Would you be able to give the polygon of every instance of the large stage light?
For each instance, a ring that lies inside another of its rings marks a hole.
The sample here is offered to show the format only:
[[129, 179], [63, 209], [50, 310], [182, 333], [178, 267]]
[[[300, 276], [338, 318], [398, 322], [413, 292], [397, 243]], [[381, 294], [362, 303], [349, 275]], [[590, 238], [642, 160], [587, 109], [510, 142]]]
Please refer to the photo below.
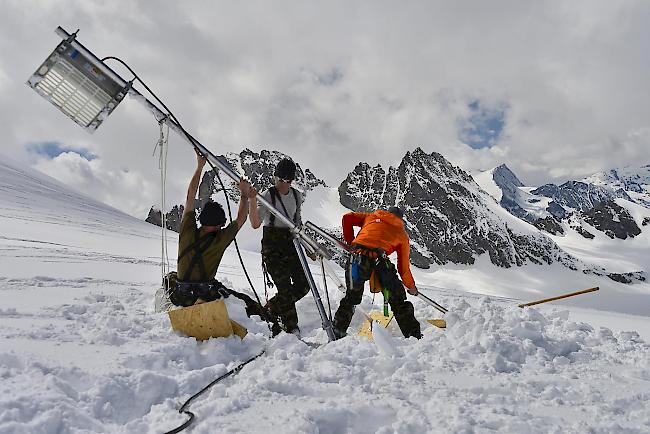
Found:
[[78, 42], [74, 41], [76, 33], [61, 42], [29, 79], [26, 84], [58, 108], [65, 114], [90, 132], [94, 132], [119, 104], [127, 93], [130, 85], [114, 73], [89, 51], [83, 48]]

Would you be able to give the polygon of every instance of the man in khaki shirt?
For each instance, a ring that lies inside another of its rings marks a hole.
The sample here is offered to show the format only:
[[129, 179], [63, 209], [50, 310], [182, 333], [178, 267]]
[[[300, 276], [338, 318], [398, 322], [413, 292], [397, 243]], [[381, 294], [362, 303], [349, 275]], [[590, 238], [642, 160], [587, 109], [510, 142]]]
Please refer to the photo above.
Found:
[[215, 202], [209, 202], [205, 204], [199, 216], [200, 229], [196, 223], [195, 198], [200, 180], [202, 170], [206, 163], [206, 159], [197, 152], [197, 167], [189, 183], [179, 236], [178, 275], [179, 284], [170, 296], [172, 303], [182, 306], [187, 306], [193, 304], [198, 300], [211, 301], [221, 297], [219, 290], [224, 286], [214, 279], [220, 262], [227, 247], [234, 239], [239, 230], [246, 221], [249, 211], [249, 198], [255, 191], [246, 180], [240, 180], [238, 185], [241, 196], [236, 220], [224, 227], [226, 220], [225, 213], [221, 205]]

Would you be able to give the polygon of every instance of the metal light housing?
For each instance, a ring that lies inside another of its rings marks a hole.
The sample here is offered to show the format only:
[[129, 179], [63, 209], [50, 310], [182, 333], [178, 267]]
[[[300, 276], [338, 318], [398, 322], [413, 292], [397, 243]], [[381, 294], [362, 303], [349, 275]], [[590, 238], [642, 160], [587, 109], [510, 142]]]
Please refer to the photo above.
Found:
[[127, 93], [130, 85], [115, 74], [107, 73], [107, 68], [95, 56], [74, 40], [75, 34], [62, 41], [29, 79], [26, 84], [76, 122], [90, 132], [94, 132], [119, 104]]

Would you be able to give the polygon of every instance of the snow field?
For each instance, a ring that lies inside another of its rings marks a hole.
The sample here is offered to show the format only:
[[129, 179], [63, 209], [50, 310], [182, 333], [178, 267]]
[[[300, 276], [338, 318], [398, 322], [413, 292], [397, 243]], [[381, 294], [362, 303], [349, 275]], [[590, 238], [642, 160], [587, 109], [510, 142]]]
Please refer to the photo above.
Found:
[[[553, 266], [498, 269], [481, 257], [473, 267], [460, 266], [416, 271], [415, 279], [423, 292], [449, 309], [447, 330], [437, 329], [424, 321], [441, 315], [417, 299], [412, 299], [424, 331], [423, 340], [403, 339], [394, 322], [385, 330], [376, 330], [374, 344], [355, 335], [364, 318], [356, 314], [346, 338], [314, 348], [286, 333], [270, 341], [266, 324], [245, 317], [243, 305], [231, 297], [227, 301], [231, 316], [250, 331], [243, 341], [235, 336], [199, 342], [172, 332], [167, 315], [153, 313], [154, 292], [160, 285], [160, 230], [107, 207], [76, 205], [79, 195], [68, 193], [42, 175], [14, 169], [35, 183], [17, 182], [11, 172], [1, 172], [0, 205], [0, 292], [0, 433], [159, 433], [176, 427], [187, 419], [176, 411], [185, 400], [220, 375], [265, 349], [266, 354], [208, 391], [190, 406], [197, 418], [190, 432], [386, 433], [473, 432], [617, 432], [642, 433], [650, 431], [650, 347], [639, 335], [647, 336], [650, 325], [647, 315], [647, 284], [627, 286]], [[311, 344], [324, 344], [327, 340], [310, 294], [297, 304], [303, 339]], [[555, 295], [548, 288], [580, 288], [600, 284], [601, 292], [564, 303], [524, 309], [516, 308], [518, 302]], [[235, 253], [232, 248], [227, 251], [217, 277], [236, 290], [249, 291]], [[254, 251], [242, 251], [245, 263], [261, 295], [260, 255]], [[331, 308], [337, 308], [340, 295], [329, 281]], [[374, 306], [368, 295], [359, 307], [367, 312]], [[176, 240], [170, 236], [170, 257], [175, 257]], [[36, 183], [48, 187], [41, 198]], [[320, 285], [321, 275], [314, 269], [314, 278]], [[586, 305], [596, 310], [576, 309]]]
[[[547, 314], [533, 308], [523, 309], [486, 297], [465, 299], [426, 292], [449, 308], [446, 331], [423, 324], [425, 338], [404, 340], [392, 323], [379, 346], [353, 334], [362, 320], [356, 317], [349, 337], [314, 349], [289, 334], [268, 341], [264, 324], [239, 318], [243, 311], [230, 301], [232, 314], [253, 332], [243, 341], [236, 337], [213, 339], [202, 343], [171, 333], [167, 317], [140, 309], [151, 301], [151, 292], [128, 288], [115, 291], [115, 295], [93, 293], [49, 311], [51, 322], [41, 331], [4, 330], [2, 340], [23, 351], [0, 351], [0, 375], [2, 381], [0, 432], [157, 432], [175, 427], [185, 419], [175, 411], [184, 400], [236, 364], [266, 349], [267, 354], [248, 366], [237, 376], [221, 382], [191, 406], [198, 418], [193, 432], [244, 432], [418, 432], [452, 431], [551, 432], [618, 431], [641, 432], [650, 425], [650, 347], [634, 332], [618, 332], [572, 321], [568, 312], [551, 308]], [[307, 297], [299, 305], [299, 314], [313, 322], [316, 311]], [[439, 317], [431, 308], [416, 301], [417, 318]], [[304, 330], [307, 341], [326, 342], [322, 329]], [[44, 352], [26, 357], [34, 343], [45, 344]], [[2, 318], [20, 315], [13, 311], [2, 313]], [[386, 354], [385, 347], [392, 346], [392, 355]], [[105, 286], [105, 293], [117, 289]]]

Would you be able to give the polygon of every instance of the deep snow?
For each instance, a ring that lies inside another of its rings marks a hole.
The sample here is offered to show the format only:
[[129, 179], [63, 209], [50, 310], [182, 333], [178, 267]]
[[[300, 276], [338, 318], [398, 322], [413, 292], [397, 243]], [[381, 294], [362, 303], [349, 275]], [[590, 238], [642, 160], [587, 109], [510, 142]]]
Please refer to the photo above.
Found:
[[[153, 296], [160, 283], [160, 230], [76, 193], [45, 176], [4, 159], [0, 167], [0, 290], [3, 297], [0, 319], [0, 432], [16, 433], [95, 432], [160, 432], [171, 429], [186, 419], [175, 411], [180, 403], [229, 368], [265, 349], [267, 354], [213, 388], [190, 407], [197, 417], [191, 433], [237, 432], [378, 433], [407, 432], [650, 432], [650, 309], [648, 284], [626, 285], [570, 271], [560, 266], [498, 269], [481, 257], [473, 267], [450, 267], [414, 272], [422, 291], [449, 309], [446, 331], [423, 322], [440, 314], [413, 298], [425, 338], [404, 340], [393, 323], [376, 345], [354, 335], [314, 348], [285, 333], [270, 341], [265, 324], [247, 319], [239, 302], [228, 299], [230, 314], [250, 329], [247, 338], [213, 339], [200, 343], [172, 332], [166, 315], [153, 313]], [[297, 305], [304, 340], [315, 343], [327, 342], [310, 295]], [[599, 285], [599, 292], [537, 308], [519, 309], [517, 303]], [[217, 276], [241, 291], [248, 289], [234, 250], [227, 253]], [[260, 255], [254, 251], [243, 251], [244, 261], [261, 295]], [[327, 211], [333, 192], [322, 188], [308, 198]], [[337, 212], [330, 211], [326, 220], [308, 212], [305, 218], [326, 226], [336, 224]], [[247, 228], [242, 233], [243, 244], [254, 246], [260, 234]], [[340, 296], [329, 281], [330, 297], [334, 309]], [[176, 241], [170, 236], [170, 256], [175, 256]], [[372, 300], [366, 296], [361, 308], [371, 310]], [[360, 327], [362, 319], [356, 315], [350, 331]]]

